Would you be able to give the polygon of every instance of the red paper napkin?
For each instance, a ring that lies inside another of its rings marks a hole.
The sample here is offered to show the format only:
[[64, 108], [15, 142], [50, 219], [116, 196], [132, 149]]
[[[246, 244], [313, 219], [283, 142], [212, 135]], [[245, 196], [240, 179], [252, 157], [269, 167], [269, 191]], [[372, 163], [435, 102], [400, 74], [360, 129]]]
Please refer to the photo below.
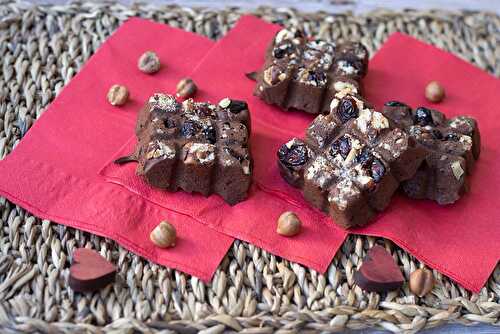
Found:
[[[176, 82], [190, 72], [212, 46], [213, 42], [203, 37], [164, 25], [133, 18], [123, 25], [109, 38], [79, 73], [67, 86], [29, 131], [13, 152], [0, 162], [0, 194], [38, 216], [113, 239], [130, 250], [153, 261], [193, 274], [208, 281], [234, 239], [197, 222], [188, 216], [171, 212], [142, 199], [124, 188], [105, 181], [98, 174], [99, 170], [133, 133], [137, 111], [149, 95], [157, 91], [175, 91]], [[155, 247], [149, 240], [149, 232], [163, 219], [168, 219], [177, 229], [178, 241], [175, 248], [164, 250]], [[154, 50], [161, 57], [164, 67], [154, 75], [143, 74], [137, 68], [138, 57], [146, 50]], [[131, 101], [120, 109], [108, 104], [105, 97], [110, 86], [116, 83], [125, 84], [131, 91]]]
[[[479, 120], [483, 141], [483, 152], [472, 180], [472, 191], [454, 206], [441, 207], [428, 201], [415, 201], [396, 196], [389, 208], [367, 227], [352, 232], [389, 238], [427, 264], [454, 279], [470, 290], [479, 291], [496, 265], [499, 255], [500, 230], [498, 220], [500, 208], [493, 205], [498, 193], [494, 186], [499, 184], [500, 169], [497, 150], [493, 145], [500, 139], [493, 129], [498, 128], [498, 120], [492, 116], [497, 109], [494, 103], [494, 92], [500, 88], [498, 80], [449, 54], [400, 34], [395, 34], [370, 63], [369, 75], [365, 81], [368, 99], [380, 106], [384, 100], [399, 99], [415, 105], [425, 104], [422, 94], [426, 81], [441, 80], [448, 92], [448, 97], [438, 108], [449, 115], [470, 114]], [[111, 182], [122, 184], [150, 201], [184, 214], [188, 214], [218, 230], [262, 247], [273, 253], [323, 271], [346, 235], [345, 231], [335, 226], [325, 215], [311, 208], [303, 199], [299, 191], [286, 184], [279, 175], [276, 165], [276, 151], [279, 146], [294, 136], [302, 136], [312, 117], [299, 112], [286, 112], [267, 105], [251, 95], [255, 83], [248, 80], [243, 73], [256, 70], [262, 65], [264, 51], [274, 34], [280, 28], [253, 17], [243, 17], [234, 29], [209, 52], [192, 76], [203, 90], [196, 98], [203, 100], [208, 99], [215, 102], [226, 96], [248, 100], [252, 115], [252, 152], [255, 160], [254, 185], [249, 199], [231, 208], [215, 195], [206, 200], [181, 193], [169, 194], [153, 190], [134, 175], [134, 166], [119, 167], [107, 165], [102, 172]], [[284, 209], [297, 211], [305, 224], [305, 232], [294, 238], [282, 238], [275, 233], [275, 219]], [[132, 152], [135, 141], [132, 137], [112, 158]]]

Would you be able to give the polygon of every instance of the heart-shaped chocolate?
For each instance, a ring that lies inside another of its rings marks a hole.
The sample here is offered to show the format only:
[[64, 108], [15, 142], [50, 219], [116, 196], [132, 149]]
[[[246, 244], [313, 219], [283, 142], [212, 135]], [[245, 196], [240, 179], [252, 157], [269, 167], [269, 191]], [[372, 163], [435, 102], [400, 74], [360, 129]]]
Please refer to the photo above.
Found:
[[98, 290], [114, 281], [116, 271], [116, 267], [95, 251], [85, 248], [77, 248], [73, 254], [73, 262], [70, 269], [69, 284], [74, 291], [81, 292], [89, 292]]
[[366, 291], [375, 292], [386, 292], [398, 289], [403, 285], [404, 278], [399, 268], [391, 256], [383, 247], [376, 245], [370, 249], [365, 257], [361, 266], [354, 274], [354, 279], [357, 285]]

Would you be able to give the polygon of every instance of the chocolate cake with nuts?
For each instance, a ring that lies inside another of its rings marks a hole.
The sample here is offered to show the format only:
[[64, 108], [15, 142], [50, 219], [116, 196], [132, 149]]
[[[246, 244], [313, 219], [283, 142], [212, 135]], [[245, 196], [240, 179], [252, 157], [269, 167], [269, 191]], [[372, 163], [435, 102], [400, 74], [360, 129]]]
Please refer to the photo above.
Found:
[[426, 152], [425, 162], [421, 165], [414, 176], [401, 184], [402, 191], [411, 198], [422, 199], [430, 199], [442, 204], [451, 204], [458, 200], [469, 188], [468, 177], [472, 172], [474, 165], [480, 154], [480, 135], [477, 121], [472, 118], [464, 116], [459, 116], [447, 119], [444, 114], [438, 111], [422, 107], [413, 110], [406, 104], [395, 101], [385, 103], [383, 113], [389, 120], [392, 126], [401, 128], [423, 148]]
[[389, 120], [380, 113], [370, 108], [364, 100], [353, 90], [346, 88], [336, 93], [331, 103], [330, 114], [317, 116], [308, 128], [304, 140], [294, 138], [281, 146], [277, 154], [280, 172], [287, 182], [301, 189], [306, 200], [317, 208], [328, 213], [338, 225], [347, 228], [366, 224], [377, 212], [385, 209], [400, 183], [413, 177], [425, 157], [426, 150], [415, 142], [412, 136], [397, 128], [390, 128]]
[[249, 147], [250, 116], [246, 102], [226, 98], [221, 100], [218, 105], [194, 101], [190, 99], [180, 103], [172, 95], [154, 94], [139, 113], [136, 129], [138, 143], [134, 157], [138, 161], [137, 174], [143, 177], [152, 186], [171, 191], [183, 190], [187, 192], [197, 192], [207, 196], [213, 193], [219, 194], [228, 203], [232, 205], [244, 200], [250, 187], [252, 175], [252, 162]]
[[368, 65], [368, 52], [362, 44], [357, 42], [348, 42], [336, 45], [323, 40], [310, 40], [304, 37], [301, 31], [284, 29], [277, 33], [267, 51], [265, 64], [262, 69], [257, 75], [257, 83], [254, 94], [270, 104], [274, 104], [286, 109], [292, 108], [305, 111], [313, 114], [328, 113], [330, 103], [336, 93], [345, 87], [349, 87], [352, 91], [361, 92], [360, 81], [366, 74]]

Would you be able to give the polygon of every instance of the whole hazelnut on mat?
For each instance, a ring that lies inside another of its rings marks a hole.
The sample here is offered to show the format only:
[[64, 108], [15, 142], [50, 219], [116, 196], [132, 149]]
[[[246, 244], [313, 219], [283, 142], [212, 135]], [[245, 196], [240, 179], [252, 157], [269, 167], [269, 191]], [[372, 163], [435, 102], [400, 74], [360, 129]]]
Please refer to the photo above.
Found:
[[277, 233], [284, 236], [293, 236], [299, 233], [301, 228], [301, 224], [302, 224], [300, 220], [295, 213], [290, 211], [285, 211], [287, 212], [282, 213], [278, 219]]
[[430, 101], [435, 103], [439, 103], [440, 102], [444, 99], [445, 95], [445, 91], [443, 87], [440, 83], [436, 81], [431, 81], [433, 82], [428, 83], [425, 89], [425, 97]]
[[120, 106], [126, 103], [128, 99], [129, 95], [129, 91], [128, 90], [125, 86], [116, 84], [110, 87], [107, 95], [107, 99], [110, 104], [114, 106]]
[[186, 98], [191, 97], [196, 93], [197, 89], [197, 87], [193, 80], [189, 78], [185, 78], [181, 80], [180, 80], [176, 87], [176, 92], [178, 97]]
[[432, 271], [425, 268], [420, 268], [411, 273], [409, 283], [409, 287], [411, 292], [419, 297], [423, 297], [433, 289], [435, 283]]
[[150, 240], [157, 246], [161, 248], [166, 248], [175, 246], [176, 240], [176, 231], [174, 227], [166, 221], [162, 221], [153, 229], [150, 235]]
[[157, 56], [155, 52], [151, 51], [147, 51], [141, 55], [138, 61], [138, 66], [139, 70], [145, 73], [150, 74], [154, 73], [158, 71], [159, 71], [160, 67], [161, 66], [159, 57]]

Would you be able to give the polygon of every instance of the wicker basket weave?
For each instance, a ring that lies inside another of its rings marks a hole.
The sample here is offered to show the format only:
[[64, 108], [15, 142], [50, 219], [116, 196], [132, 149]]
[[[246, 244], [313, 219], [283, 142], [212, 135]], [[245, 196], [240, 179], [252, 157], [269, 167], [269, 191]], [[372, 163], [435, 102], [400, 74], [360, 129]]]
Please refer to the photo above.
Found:
[[[421, 263], [390, 242], [377, 238], [351, 236], [346, 240], [325, 275], [274, 256], [250, 244], [236, 241], [218, 269], [211, 284], [205, 284], [196, 278], [143, 260], [118, 246], [112, 241], [39, 219], [0, 197], [0, 332], [69, 333], [134, 332], [196, 332], [215, 333], [240, 330], [251, 333], [322, 331], [328, 332], [375, 327], [396, 331], [416, 331], [448, 322], [500, 324], [500, 265], [479, 294], [472, 294], [435, 271], [437, 286], [424, 299], [413, 296], [406, 286], [400, 291], [382, 295], [362, 292], [353, 282], [353, 272], [368, 249], [375, 243], [384, 244], [401, 267], [406, 278]], [[215, 38], [225, 35], [243, 12], [237, 9], [216, 11], [174, 7], [85, 3], [60, 6], [31, 6], [23, 2], [0, 2], [0, 159], [8, 154], [46, 107], [105, 39], [129, 16], [142, 16]], [[500, 76], [500, 17], [488, 13], [404, 12], [377, 11], [361, 16], [299, 13], [289, 9], [258, 8], [254, 13], [272, 22], [301, 26], [305, 31], [327, 39], [360, 38], [373, 53], [393, 31], [402, 31], [452, 52], [497, 76]], [[73, 293], [67, 286], [70, 250], [88, 245], [118, 264], [120, 272], [117, 283], [97, 293], [83, 295]]]

